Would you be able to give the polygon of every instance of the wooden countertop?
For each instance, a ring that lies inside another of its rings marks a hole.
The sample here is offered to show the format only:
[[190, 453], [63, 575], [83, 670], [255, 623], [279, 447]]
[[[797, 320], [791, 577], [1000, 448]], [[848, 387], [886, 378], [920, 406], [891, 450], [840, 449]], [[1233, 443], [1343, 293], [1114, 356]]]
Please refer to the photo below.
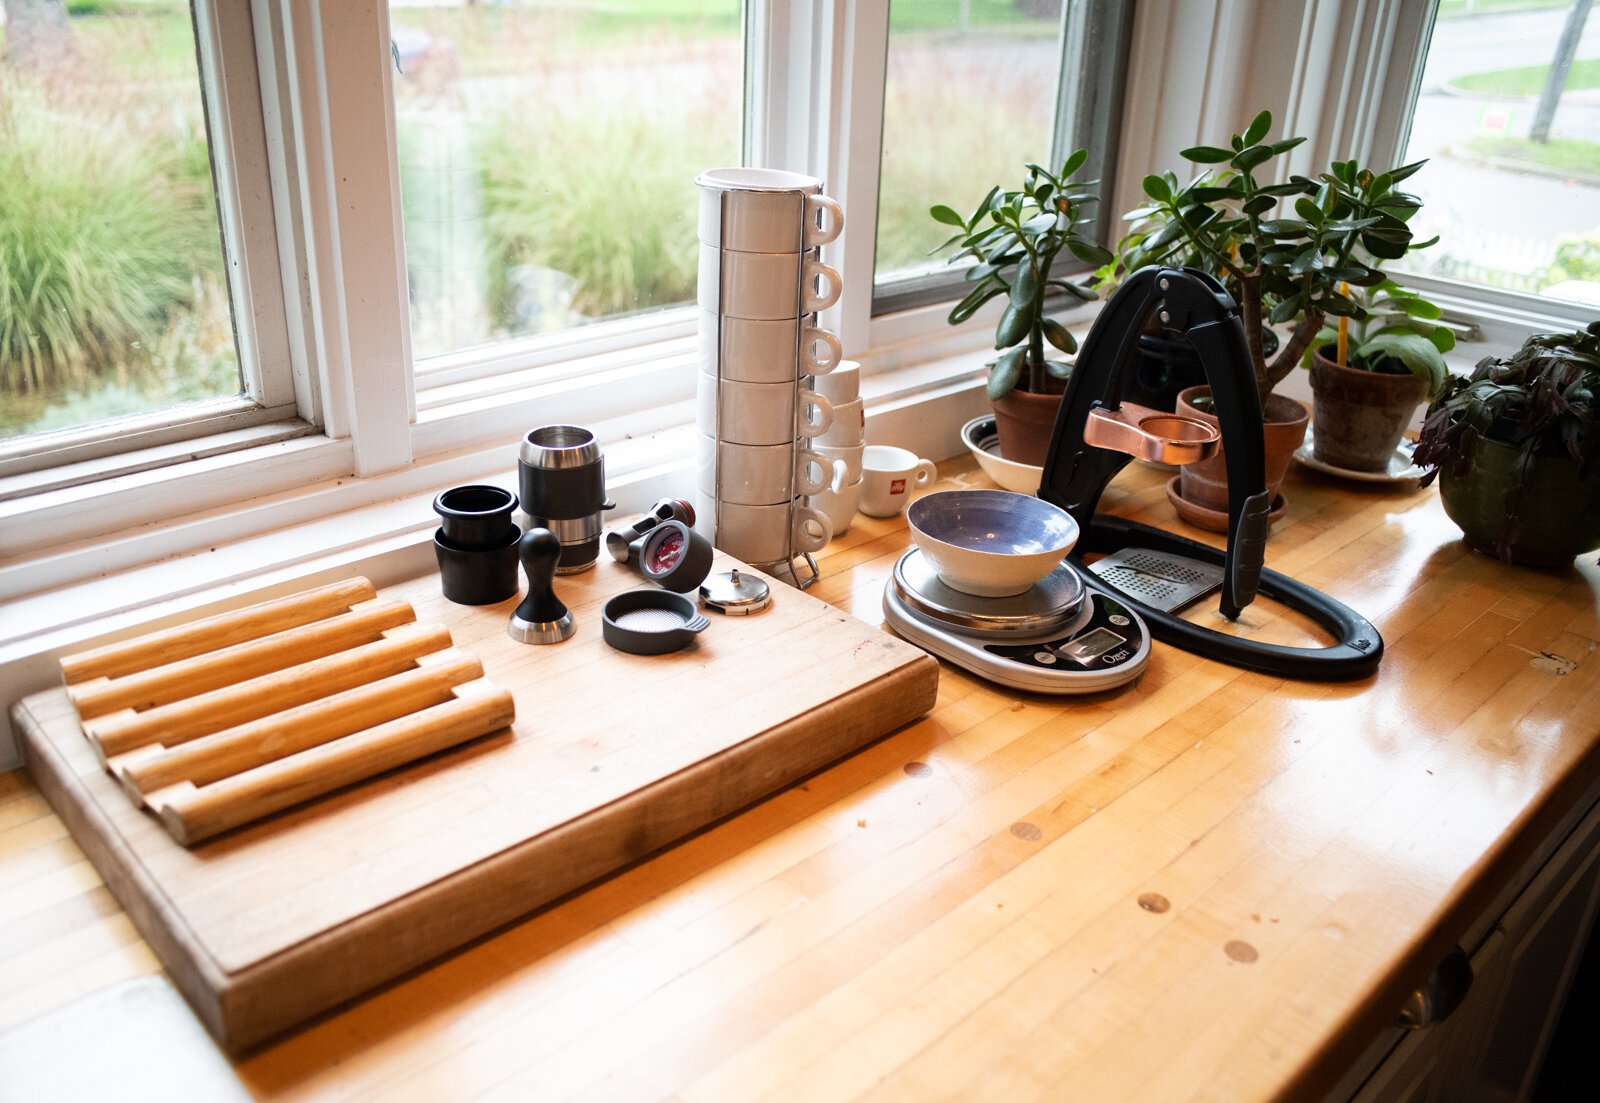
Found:
[[[1319, 1094], [1393, 1016], [1401, 1001], [1600, 774], [1600, 570], [1590, 558], [1560, 572], [1511, 569], [1465, 549], [1433, 493], [1366, 488], [1294, 471], [1267, 564], [1341, 598], [1381, 627], [1388, 651], [1376, 678], [1352, 685], [1289, 683], [1219, 665], [1160, 644], [1138, 684], [1078, 700], [1009, 694], [946, 666], [934, 714], [714, 828], [237, 1063], [251, 1093], [271, 1099], [765, 1098], [1250, 1099]], [[0, 775], [0, 1027], [27, 1020], [114, 980], [160, 968], [24, 774]], [[817, 595], [876, 624], [884, 581], [906, 539], [903, 522], [862, 519], [824, 555]], [[1104, 507], [1178, 530], [1155, 471], [1132, 467], [1111, 486]], [[1257, 602], [1238, 628], [1261, 638], [1309, 642], [1306, 626]], [[943, 464], [944, 485], [987, 485], [965, 459]], [[1219, 623], [1213, 598], [1194, 616]]]

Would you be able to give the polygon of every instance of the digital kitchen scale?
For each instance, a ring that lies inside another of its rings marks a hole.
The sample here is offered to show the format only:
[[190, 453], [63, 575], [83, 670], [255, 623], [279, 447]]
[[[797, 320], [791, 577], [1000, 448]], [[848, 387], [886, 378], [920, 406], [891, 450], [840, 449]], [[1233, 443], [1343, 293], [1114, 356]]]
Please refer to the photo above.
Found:
[[1127, 604], [1087, 588], [1075, 569], [1065, 562], [1021, 595], [999, 598], [970, 596], [944, 584], [920, 549], [911, 548], [898, 560], [884, 592], [884, 611], [887, 622], [901, 637], [990, 681], [1013, 688], [1048, 694], [1078, 694], [1108, 690], [1137, 678], [1148, 662], [1151, 637], [1142, 619]]

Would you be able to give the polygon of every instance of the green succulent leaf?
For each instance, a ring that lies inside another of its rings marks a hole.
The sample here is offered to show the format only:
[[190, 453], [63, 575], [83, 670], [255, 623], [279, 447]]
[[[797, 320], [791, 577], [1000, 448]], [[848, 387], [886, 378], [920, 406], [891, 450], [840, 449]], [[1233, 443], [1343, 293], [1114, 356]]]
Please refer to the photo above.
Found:
[[1072, 334], [1064, 325], [1052, 318], [1045, 318], [1040, 321], [1045, 338], [1055, 347], [1065, 353], [1075, 353], [1078, 347], [1077, 342]]
[[1195, 163], [1210, 164], [1223, 163], [1229, 161], [1233, 155], [1232, 151], [1209, 146], [1195, 146], [1181, 151], [1180, 156]]
[[1033, 311], [1031, 302], [1019, 307], [1014, 294], [1001, 316], [996, 330], [995, 349], [1005, 349], [1017, 344], [1026, 337], [1032, 321]]
[[1161, 176], [1153, 174], [1145, 177], [1143, 181], [1143, 189], [1148, 196], [1160, 202], [1169, 202], [1172, 197], [1172, 191], [1166, 180]]
[[1271, 158], [1273, 154], [1270, 146], [1258, 145], [1250, 145], [1232, 158], [1231, 164], [1241, 171], [1248, 171], [1258, 166]]
[[967, 224], [965, 219], [949, 206], [939, 204], [930, 208], [930, 215], [937, 221], [944, 224], [964, 229]]
[[1277, 200], [1271, 196], [1258, 194], [1253, 196], [1242, 205], [1242, 211], [1248, 215], [1258, 215], [1266, 212], [1276, 206]]
[[1428, 382], [1430, 397], [1437, 395], [1444, 385], [1448, 372], [1444, 359], [1435, 345], [1423, 336], [1413, 333], [1386, 332], [1375, 335], [1359, 346], [1355, 353], [1364, 361], [1369, 362], [1387, 357], [1399, 361], [1416, 376]]
[[1068, 248], [1077, 258], [1091, 265], [1100, 266], [1111, 262], [1114, 258], [1114, 254], [1109, 250], [1097, 244], [1073, 238], [1068, 240]]
[[1253, 146], [1261, 142], [1271, 127], [1272, 119], [1271, 112], [1263, 109], [1252, 121], [1243, 136], [1243, 142], [1248, 146]]
[[987, 395], [991, 401], [997, 400], [1014, 390], [1020, 378], [1026, 352], [1026, 347], [1016, 347], [1002, 354], [991, 368], [986, 388]]
[[1061, 361], [1050, 360], [1045, 363], [1046, 372], [1052, 377], [1057, 379], [1066, 380], [1070, 378], [1073, 366]]
[[1072, 153], [1064, 162], [1061, 172], [1061, 179], [1065, 179], [1080, 169], [1087, 161], [1089, 154], [1088, 148], [1080, 148]]
[[[1014, 308], [1028, 311], [1031, 317], [1032, 306], [1042, 290], [1038, 267], [1033, 261], [1025, 261], [1019, 264], [1017, 273], [1010, 291], [1010, 302]], [[1006, 341], [1001, 348], [1014, 342]]]
[[973, 290], [952, 309], [948, 318], [949, 324], [959, 324], [965, 321], [990, 300], [1002, 294], [1008, 289], [1003, 285], [988, 284], [981, 285]]
[[1297, 147], [1302, 144], [1307, 140], [1303, 135], [1282, 140], [1271, 144], [1270, 148], [1275, 155], [1280, 154]]

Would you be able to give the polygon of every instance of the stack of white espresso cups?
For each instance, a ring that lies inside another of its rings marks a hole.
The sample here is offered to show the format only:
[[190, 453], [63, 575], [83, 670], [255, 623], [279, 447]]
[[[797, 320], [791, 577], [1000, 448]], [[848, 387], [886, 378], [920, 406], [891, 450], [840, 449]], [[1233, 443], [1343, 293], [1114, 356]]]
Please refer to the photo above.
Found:
[[850, 528], [860, 504], [863, 484], [864, 427], [864, 407], [859, 390], [860, 365], [853, 361], [843, 361], [830, 373], [813, 381], [816, 391], [832, 404], [833, 425], [813, 443], [834, 470], [833, 483], [810, 495], [809, 504], [829, 516], [834, 536], [842, 535]]
[[809, 445], [835, 424], [834, 405], [809, 387], [810, 377], [824, 375], [838, 365], [842, 351], [838, 337], [816, 325], [815, 313], [836, 303], [843, 288], [839, 272], [818, 260], [818, 247], [835, 239], [843, 228], [843, 211], [814, 178], [775, 170], [724, 167], [700, 174], [699, 330], [697, 528], [729, 555], [799, 580], [792, 561], [803, 556], [816, 578], [816, 563], [809, 557], [833, 536], [826, 514], [805, 504], [804, 497], [835, 485], [835, 465]]

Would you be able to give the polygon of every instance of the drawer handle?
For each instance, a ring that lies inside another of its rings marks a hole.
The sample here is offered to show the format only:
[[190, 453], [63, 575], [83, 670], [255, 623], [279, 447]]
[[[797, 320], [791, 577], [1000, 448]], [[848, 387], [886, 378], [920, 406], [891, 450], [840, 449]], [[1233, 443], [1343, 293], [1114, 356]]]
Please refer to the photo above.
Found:
[[1473, 978], [1472, 967], [1464, 951], [1458, 946], [1445, 957], [1421, 986], [1410, 995], [1401, 1008], [1397, 1025], [1410, 1029], [1419, 1029], [1435, 1025], [1445, 1020], [1461, 1003], [1470, 989]]

